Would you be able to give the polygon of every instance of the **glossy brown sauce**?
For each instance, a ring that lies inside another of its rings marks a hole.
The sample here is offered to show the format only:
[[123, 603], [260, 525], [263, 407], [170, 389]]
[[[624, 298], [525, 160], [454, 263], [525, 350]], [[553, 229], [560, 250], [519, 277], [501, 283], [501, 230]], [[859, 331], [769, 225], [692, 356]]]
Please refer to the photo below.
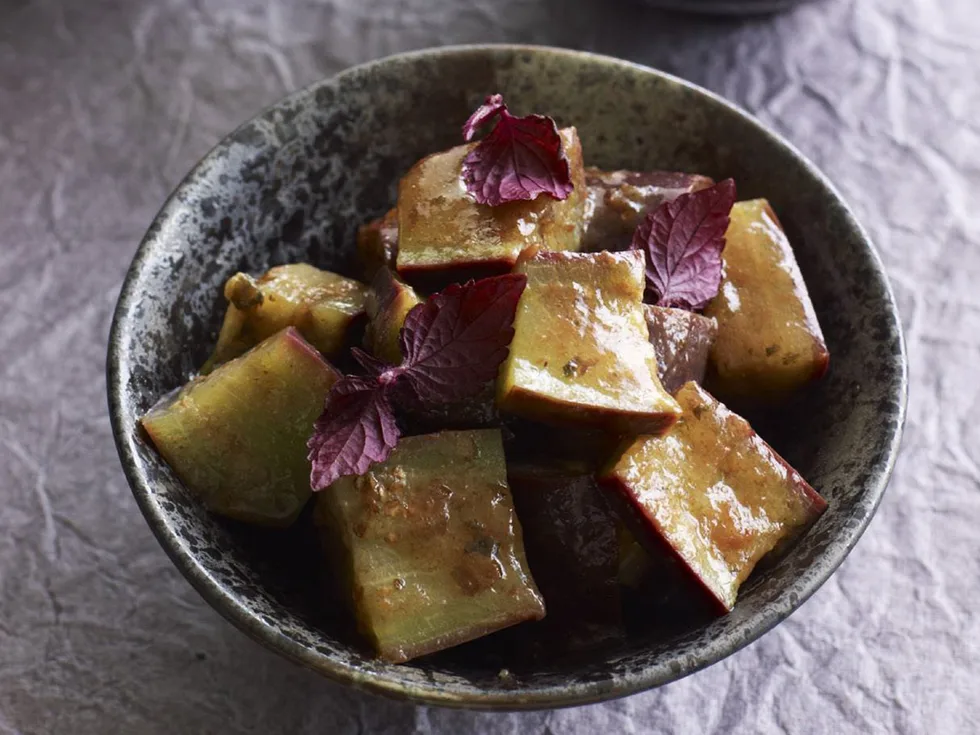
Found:
[[720, 294], [707, 305], [705, 314], [718, 320], [718, 336], [712, 349], [709, 386], [723, 398], [740, 403], [776, 403], [823, 374], [827, 367], [829, 356], [804, 282], [790, 245], [767, 201], [758, 199], [737, 203], [733, 208], [723, 256], [724, 268]]
[[463, 160], [475, 144], [461, 146], [423, 158], [404, 176], [399, 185], [398, 214], [399, 241], [397, 261], [398, 271], [406, 275], [418, 270], [456, 269], [480, 263], [497, 263], [506, 271], [515, 263], [521, 251], [528, 247], [541, 247], [553, 250], [573, 250], [579, 248], [585, 193], [581, 148], [574, 127], [560, 131], [569, 160], [574, 190], [566, 199], [559, 201], [545, 195], [529, 201], [510, 202], [496, 207], [476, 204], [466, 191], [460, 174]]
[[498, 401], [503, 409], [534, 419], [575, 424], [591, 424], [625, 432], [631, 429], [655, 431], [656, 427], [669, 425], [679, 409], [660, 384], [655, 353], [649, 341], [641, 304], [644, 283], [642, 254], [636, 251], [618, 253], [579, 254], [542, 252], [522, 262], [516, 270], [529, 278], [515, 317], [515, 334], [507, 361], [502, 365], [498, 386]]
[[727, 409], [694, 383], [687, 383], [676, 395], [685, 412], [668, 436], [637, 438], [624, 452], [608, 476], [613, 486], [627, 494], [646, 520], [650, 532], [659, 536], [724, 608], [732, 608], [739, 586], [748, 576], [758, 561], [781, 541], [805, 529], [827, 505], [824, 500], [758, 436], [744, 420]]
[[368, 291], [367, 287], [357, 281], [301, 263], [273, 267], [258, 280], [240, 273], [231, 277], [225, 287], [225, 295], [229, 303], [214, 353], [203, 371], [207, 372], [216, 365], [238, 356], [265, 339], [290, 326], [297, 328], [306, 339], [325, 355], [335, 355], [344, 347], [349, 326], [363, 313]]
[[381, 656], [396, 661], [445, 646], [448, 641], [461, 642], [522, 621], [543, 617], [544, 607], [527, 567], [521, 534], [509, 491], [499, 430], [451, 432], [403, 438], [387, 461], [373, 466], [364, 476], [343, 478], [317, 497], [323, 531], [343, 538], [352, 573], [356, 614], [365, 633], [374, 639]]

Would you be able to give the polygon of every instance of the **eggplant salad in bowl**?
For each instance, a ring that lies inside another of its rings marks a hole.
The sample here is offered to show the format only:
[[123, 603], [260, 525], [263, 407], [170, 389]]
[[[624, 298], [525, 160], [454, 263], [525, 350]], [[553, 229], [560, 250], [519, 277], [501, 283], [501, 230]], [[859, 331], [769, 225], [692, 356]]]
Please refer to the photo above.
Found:
[[[837, 343], [849, 374], [855, 342], [839, 339], [840, 319], [810, 295], [815, 286], [792, 233], [780, 220], [787, 196], [742, 167], [622, 166], [590, 155], [590, 118], [543, 106], [514, 112], [507, 83], [484, 87], [452, 123], [456, 140], [441, 136], [404, 166], [379, 165], [392, 198], [352, 223], [345, 258], [325, 260], [313, 235], [308, 251], [270, 240], [270, 256], [224, 261], [220, 245], [202, 258], [200, 277], [179, 276], [184, 296], [158, 312], [173, 324], [220, 325], [211, 340], [167, 350], [179, 379], [155, 380], [152, 359], [119, 357], [119, 311], [110, 348], [110, 396], [121, 454], [144, 513], [179, 567], [218, 609], [256, 638], [341, 681], [420, 701], [482, 707], [552, 706], [602, 700], [670, 681], [725, 656], [780, 622], [830, 574], [863, 530], [881, 490], [838, 542], [835, 513], [852, 512], [825, 467], [826, 440], [801, 453], [785, 440], [786, 431], [838, 432], [814, 407], [836, 391]], [[234, 211], [250, 222], [281, 215], [274, 190], [266, 199], [205, 199], [218, 241], [230, 243]], [[148, 238], [167, 240], [188, 209], [178, 190]], [[139, 276], [172, 279], [185, 263], [169, 254]], [[128, 284], [119, 309], [157, 309], [154, 295], [140, 299]], [[139, 390], [122, 430], [113, 392]], [[432, 54], [504, 54], [477, 48], [407, 55], [405, 64]], [[882, 490], [897, 433], [880, 450]], [[775, 604], [783, 592], [765, 582], [773, 569], [791, 598]], [[292, 176], [273, 154], [262, 171]], [[309, 230], [309, 220], [291, 218], [280, 232]], [[521, 50], [551, 63], [567, 52]], [[370, 147], [355, 123], [342, 134]], [[218, 180], [205, 170], [181, 186]], [[691, 94], [684, 84], [659, 75], [679, 94]], [[272, 107], [268, 124], [292, 121]], [[625, 64], [623, 74], [657, 75]], [[232, 143], [220, 165], [241, 155]], [[834, 560], [813, 562], [832, 546]]]
[[[766, 199], [736, 202], [736, 182], [674, 172], [602, 171], [585, 167], [577, 131], [540, 115], [513, 117], [500, 95], [491, 95], [464, 126], [465, 139], [492, 125], [484, 139], [427, 156], [402, 177], [396, 209], [359, 232], [362, 282], [302, 263], [280, 265], [262, 274], [235, 273], [223, 288], [228, 304], [216, 349], [201, 375], [148, 411], [141, 424], [176, 474], [212, 511], [246, 522], [288, 527], [312, 499], [326, 558], [345, 590], [357, 627], [386, 661], [403, 662], [527, 621], [546, 619], [552, 606], [568, 641], [589, 646], [588, 630], [600, 640], [621, 635], [622, 586], [641, 594], [646, 583], [667, 597], [703, 597], [722, 614], [733, 608], [739, 586], [760, 560], [808, 529], [827, 502], [721, 399], [776, 404], [827, 371], [827, 349], [788, 241]], [[367, 318], [360, 346], [353, 338], [359, 320]], [[358, 365], [345, 375], [331, 360]], [[569, 436], [580, 450], [568, 457]]]

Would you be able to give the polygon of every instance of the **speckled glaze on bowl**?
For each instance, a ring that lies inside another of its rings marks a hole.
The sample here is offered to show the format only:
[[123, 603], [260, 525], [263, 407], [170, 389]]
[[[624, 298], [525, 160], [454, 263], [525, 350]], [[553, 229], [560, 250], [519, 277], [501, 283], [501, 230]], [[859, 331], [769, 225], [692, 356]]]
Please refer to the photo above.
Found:
[[[616, 59], [547, 48], [490, 46], [445, 48], [392, 57], [352, 69], [293, 94], [235, 131], [204, 158], [167, 201], [139, 247], [118, 301], [108, 351], [108, 389], [112, 425], [123, 467], [146, 520], [173, 561], [210, 604], [250, 636], [291, 659], [340, 682], [392, 696], [440, 705], [501, 709], [556, 707], [606, 700], [662, 685], [716, 662], [764, 634], [793, 611], [831, 575], [861, 535], [882, 496], [898, 447], [906, 400], [905, 354], [896, 308], [879, 259], [864, 232], [828, 181], [786, 142], [722, 99], [676, 78]], [[236, 270], [262, 271], [271, 265], [300, 260], [343, 271], [349, 266], [357, 225], [385, 211], [394, 202], [397, 178], [420, 156], [460, 143], [460, 125], [485, 94], [501, 91], [518, 113], [541, 112], [578, 127], [589, 162], [606, 168], [676, 169], [737, 178], [741, 198], [768, 195], [791, 237], [833, 355], [829, 376], [790, 413], [774, 444], [830, 502], [830, 509], [784, 560], [748, 581], [732, 614], [666, 639], [651, 635], [573, 665], [557, 663], [500, 677], [501, 662], [472, 645], [395, 667], [370, 658], [342, 617], [331, 617], [307, 590], [316, 573], [279, 562], [293, 551], [205, 513], [141, 436], [137, 420], [159, 396], [184, 382], [212, 349], [222, 312], [221, 285]]]

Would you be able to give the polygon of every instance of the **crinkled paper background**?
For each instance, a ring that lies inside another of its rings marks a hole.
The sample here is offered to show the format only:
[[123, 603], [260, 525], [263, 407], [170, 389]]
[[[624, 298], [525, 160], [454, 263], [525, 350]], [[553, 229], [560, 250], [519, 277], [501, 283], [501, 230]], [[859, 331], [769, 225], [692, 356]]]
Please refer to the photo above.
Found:
[[[644, 9], [621, 0], [0, 0], [0, 733], [551, 733], [980, 733], [980, 378], [980, 6], [976, 0], [823, 0], [777, 17], [737, 21], [701, 20]], [[575, 710], [505, 716], [422, 709], [347, 691], [293, 666], [249, 641], [210, 609], [172, 567], [141, 518], [120, 469], [108, 426], [103, 367], [111, 311], [126, 267], [147, 224], [181, 175], [227, 131], [289, 91], [353, 64], [394, 52], [442, 43], [518, 41], [588, 49], [640, 61], [686, 77], [734, 100], [786, 135], [834, 179], [878, 243], [901, 305], [911, 360], [911, 404], [902, 455], [885, 501], [866, 535], [838, 573], [792, 618], [762, 640], [715, 667], [658, 691]]]

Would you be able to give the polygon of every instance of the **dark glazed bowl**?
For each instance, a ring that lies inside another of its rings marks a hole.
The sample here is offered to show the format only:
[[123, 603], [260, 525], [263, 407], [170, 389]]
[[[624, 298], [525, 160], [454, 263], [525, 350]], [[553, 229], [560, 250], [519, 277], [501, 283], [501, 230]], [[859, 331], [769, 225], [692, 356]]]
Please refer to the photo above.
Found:
[[[146, 520], [176, 565], [208, 602], [252, 638], [331, 679], [383, 694], [432, 704], [501, 709], [554, 707], [601, 701], [656, 687], [716, 662], [768, 632], [807, 599], [836, 569], [864, 531], [883, 493], [898, 447], [906, 400], [905, 354], [896, 307], [880, 261], [867, 237], [830, 183], [789, 144], [722, 99], [674, 77], [612, 58], [547, 48], [493, 46], [444, 48], [396, 56], [355, 68], [299, 91], [230, 134], [195, 168], [166, 203], [137, 251], [118, 302], [108, 350], [108, 389], [112, 424], [123, 467]], [[665, 638], [652, 634], [574, 664], [556, 662], [520, 671], [476, 643], [399, 667], [379, 662], [364, 651], [343, 617], [335, 617], [318, 596], [317, 568], [296, 568], [308, 540], [257, 533], [219, 520], [204, 512], [140, 435], [137, 419], [163, 394], [183, 383], [210, 353], [223, 311], [220, 286], [236, 270], [261, 271], [274, 264], [303, 260], [331, 269], [347, 270], [358, 224], [383, 212], [394, 202], [397, 179], [416, 159], [460, 142], [460, 125], [487, 93], [501, 91], [517, 113], [542, 112], [579, 128], [588, 162], [606, 168], [675, 169], [737, 178], [741, 198], [768, 196], [791, 237], [833, 355], [829, 375], [769, 438], [830, 502], [830, 509], [784, 560], [748, 581], [732, 614]]]
[[815, 0], [640, 0], [644, 3], [653, 7], [690, 13], [721, 15], [753, 15], [773, 13], [786, 10]]

